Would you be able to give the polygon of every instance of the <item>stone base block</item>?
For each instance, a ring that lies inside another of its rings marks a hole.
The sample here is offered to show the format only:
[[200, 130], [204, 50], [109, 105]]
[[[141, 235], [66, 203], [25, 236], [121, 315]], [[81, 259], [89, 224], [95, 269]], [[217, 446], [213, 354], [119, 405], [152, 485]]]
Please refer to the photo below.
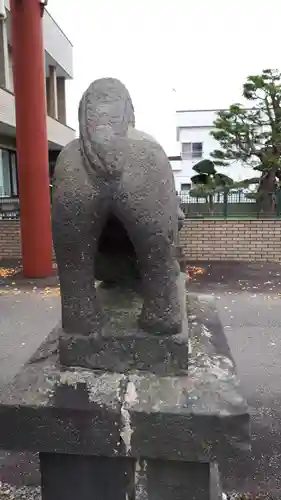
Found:
[[246, 403], [241, 395], [233, 361], [214, 304], [213, 297], [188, 294], [187, 310], [189, 325], [189, 340], [190, 354], [188, 375], [176, 376], [160, 376], [154, 373], [135, 371], [123, 373], [62, 367], [59, 363], [57, 330], [55, 330], [10, 385], [2, 390], [0, 396], [0, 448], [10, 450], [102, 456], [139, 458], [193, 461], [215, 461], [220, 457], [240, 455], [241, 451], [249, 448], [249, 416]]
[[129, 458], [84, 457], [72, 455], [50, 454], [40, 453], [40, 464], [42, 479], [42, 500], [92, 500], [96, 498], [100, 500], [126, 500], [130, 499], [145, 500], [222, 500], [222, 495], [217, 465], [211, 463], [183, 462], [160, 460], [149, 460], [141, 459], [137, 461]]
[[126, 500], [134, 498], [134, 486], [135, 461], [128, 458], [123, 458], [119, 459], [100, 457], [40, 453], [40, 462], [42, 493], [42, 500], [91, 500], [95, 499], [100, 500]]
[[154, 373], [164, 376], [172, 374], [177, 375], [187, 374], [188, 366], [188, 329], [187, 322], [181, 334], [164, 337], [159, 337], [139, 332], [135, 333], [125, 332], [123, 336], [119, 335], [111, 336], [103, 336], [99, 339], [77, 335], [64, 334], [60, 329], [59, 347], [60, 357], [61, 364], [67, 366], [78, 366], [97, 370], [97, 368], [114, 372], [125, 373], [132, 369]]
[[2, 390], [0, 396], [0, 449], [39, 452], [42, 481], [42, 500], [91, 500], [96, 497], [100, 500], [221, 500], [222, 496], [216, 462], [229, 457], [241, 457], [242, 453], [249, 450], [249, 416], [247, 406], [240, 393], [234, 365], [212, 298], [188, 294], [187, 313], [189, 324], [189, 363], [188, 374], [167, 376], [136, 370], [123, 373], [60, 366], [58, 354], [58, 333], [56, 329], [10, 385]]
[[182, 272], [179, 277], [178, 284], [180, 297], [183, 297], [182, 310], [183, 323], [181, 334], [165, 336], [149, 334], [141, 330], [138, 325], [138, 319], [142, 306], [142, 301], [138, 293], [133, 290], [123, 288], [98, 286], [98, 295], [104, 311], [105, 323], [101, 336], [94, 335], [88, 336], [82, 335], [78, 332], [74, 334], [64, 333], [61, 327], [58, 327], [59, 345], [59, 355], [60, 363], [65, 366], [77, 366], [89, 369], [104, 370], [121, 373], [125, 373], [131, 370], [138, 370], [157, 374], [161, 376], [170, 375], [180, 375], [187, 374], [188, 366], [188, 322], [186, 316], [186, 289], [186, 277]]

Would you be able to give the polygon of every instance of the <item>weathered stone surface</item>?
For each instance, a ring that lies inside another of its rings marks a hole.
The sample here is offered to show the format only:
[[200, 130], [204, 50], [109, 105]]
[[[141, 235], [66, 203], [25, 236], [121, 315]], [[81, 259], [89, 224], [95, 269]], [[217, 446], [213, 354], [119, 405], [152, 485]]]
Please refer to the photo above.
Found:
[[180, 268], [181, 272], [185, 272], [186, 274], [187, 263], [187, 259], [184, 253], [182, 246], [178, 245], [176, 247], [176, 257], [178, 261]]
[[[79, 110], [80, 138], [70, 143], [59, 156], [55, 171], [53, 198], [53, 234], [61, 288], [62, 308], [62, 326], [65, 334], [101, 337], [105, 322], [102, 305], [98, 301], [95, 285], [96, 272], [95, 265], [99, 250], [112, 252], [112, 242], [100, 247], [100, 237], [110, 218], [114, 217], [119, 220], [132, 243], [141, 277], [142, 285], [143, 306], [139, 319], [140, 328], [153, 335], [176, 335], [182, 331], [182, 317], [177, 285], [179, 266], [175, 257], [175, 245], [178, 228], [178, 203], [171, 166], [164, 151], [154, 139], [134, 128], [134, 114], [130, 96], [123, 84], [117, 80], [110, 78], [94, 81], [82, 97]], [[120, 250], [128, 253], [128, 244], [124, 248]], [[124, 268], [124, 282], [128, 272]], [[129, 264], [131, 274], [131, 258]]]
[[91, 500], [95, 499], [104, 500], [126, 500], [134, 498], [134, 471], [135, 467], [134, 460], [127, 458], [118, 458], [118, 460], [111, 458], [86, 456], [40, 453], [40, 467], [42, 479], [42, 500]]
[[142, 469], [140, 474], [141, 478], [141, 492], [139, 496], [140, 500], [147, 498], [150, 500], [183, 500], [187, 499], [206, 500], [222, 500], [222, 494], [217, 470], [210, 463], [190, 462], [184, 462], [156, 460], [143, 460], [141, 463]]
[[186, 273], [187, 261], [185, 254], [184, 254], [182, 246], [180, 245], [179, 232], [182, 228], [184, 223], [185, 217], [185, 215], [181, 208], [180, 203], [181, 205], [181, 200], [179, 196], [178, 197], [178, 229], [179, 229], [177, 238], [176, 253], [176, 257], [178, 261], [180, 268], [181, 272]]
[[62, 369], [58, 363], [56, 331], [10, 385], [0, 394], [0, 448], [7, 449], [91, 455], [139, 457], [185, 460], [215, 460], [222, 457], [238, 454], [249, 448], [249, 417], [246, 404], [241, 396], [234, 365], [213, 301], [209, 296], [189, 296], [188, 305], [190, 356], [188, 376], [159, 376], [138, 371], [122, 374], [87, 370], [80, 368]]
[[215, 464], [208, 463], [141, 459], [137, 460], [122, 457], [114, 458], [45, 453], [40, 453], [40, 466], [42, 478], [42, 486], [43, 500], [78, 500], [91, 500], [96, 497], [102, 500], [127, 500], [133, 498], [137, 500], [184, 500], [188, 499], [205, 500], [222, 500], [222, 494], [218, 469]]
[[107, 318], [101, 336], [86, 336], [74, 334], [66, 334], [60, 329], [59, 351], [61, 364], [68, 366], [78, 366], [93, 369], [102, 369], [114, 372], [125, 373], [129, 370], [139, 370], [162, 375], [176, 375], [187, 374], [188, 364], [188, 324], [186, 316], [186, 306], [185, 302], [186, 294], [186, 274], [180, 274], [178, 280], [178, 293], [182, 300], [182, 332], [176, 335], [148, 335], [139, 328], [138, 319], [142, 306], [142, 301], [140, 296], [135, 290], [125, 287], [108, 286], [100, 285], [97, 291], [100, 301], [103, 305], [104, 314]]
[[[99, 240], [95, 263], [95, 274], [97, 279], [106, 283], [122, 283], [126, 282], [130, 284], [135, 280], [140, 280], [141, 276], [139, 268], [137, 256], [134, 247], [124, 226], [118, 218], [112, 214], [110, 214], [103, 229]], [[183, 252], [182, 248], [179, 244], [179, 237], [177, 237], [177, 244], [175, 247], [175, 256], [179, 263], [181, 272], [185, 272], [186, 266], [186, 258]], [[178, 204], [178, 230], [181, 230], [185, 216], [180, 207], [180, 198]]]

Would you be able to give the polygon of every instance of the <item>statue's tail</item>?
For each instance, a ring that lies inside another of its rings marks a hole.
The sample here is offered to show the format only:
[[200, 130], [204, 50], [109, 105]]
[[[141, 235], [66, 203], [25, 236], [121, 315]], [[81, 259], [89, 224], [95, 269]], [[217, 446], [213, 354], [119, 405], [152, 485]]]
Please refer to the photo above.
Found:
[[111, 78], [104, 78], [95, 81], [91, 84], [82, 97], [79, 108], [79, 121], [81, 149], [83, 154], [88, 172], [97, 175], [107, 175], [117, 173], [121, 169], [120, 154], [120, 140], [126, 137], [129, 124], [134, 125], [134, 112], [130, 96], [126, 88], [119, 80]]

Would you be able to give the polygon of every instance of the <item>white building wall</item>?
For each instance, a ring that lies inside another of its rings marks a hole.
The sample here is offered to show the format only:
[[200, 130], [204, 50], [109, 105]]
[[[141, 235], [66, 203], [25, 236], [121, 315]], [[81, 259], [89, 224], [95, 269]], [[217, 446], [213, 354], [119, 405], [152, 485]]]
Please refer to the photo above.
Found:
[[182, 168], [182, 162], [180, 161], [176, 161], [170, 160], [170, 162], [172, 169], [174, 173], [179, 171], [180, 172]]
[[[15, 136], [16, 132], [15, 100], [14, 95], [10, 93], [5, 91], [4, 89], [0, 89], [0, 132], [6, 135]], [[49, 145], [55, 149], [64, 147], [66, 145], [75, 138], [75, 131], [54, 119], [48, 116], [47, 119], [47, 129]]]
[[[208, 111], [204, 110], [196, 111], [181, 111], [177, 112], [177, 139], [180, 144], [182, 150], [182, 143], [194, 143], [203, 142], [203, 149], [202, 158], [188, 159], [183, 158], [181, 162], [177, 162], [177, 171], [173, 168], [176, 187], [178, 191], [182, 191], [182, 184], [191, 184], [191, 178], [195, 173], [192, 168], [197, 163], [202, 159], [206, 159], [211, 158], [211, 153], [216, 149], [220, 149], [219, 143], [209, 134], [213, 128], [213, 123], [216, 117], [217, 111], [212, 110]], [[234, 162], [228, 167], [217, 167], [217, 170], [229, 176], [237, 181], [256, 176], [256, 172], [252, 168], [246, 167], [241, 162]]]
[[213, 123], [216, 117], [217, 110], [191, 110], [189, 111], [177, 111], [177, 127], [200, 127], [203, 125], [207, 127], [209, 126], [213, 126]]
[[[49, 64], [55, 63], [61, 70], [59, 76], [63, 76], [67, 78], [73, 78], [73, 46], [59, 26], [46, 9], [45, 8], [43, 19], [43, 31], [45, 54], [46, 59]], [[5, 0], [5, 6], [8, 11], [8, 16], [7, 20], [8, 26], [8, 37], [11, 41], [10, 24], [10, 0]]]
[[[46, 10], [43, 17], [44, 40], [46, 71], [46, 75], [48, 78], [50, 66], [54, 66], [57, 78], [71, 78], [73, 71], [73, 48], [70, 42], [60, 28]], [[15, 125], [15, 107], [13, 78], [12, 57], [13, 51], [11, 35], [11, 15], [9, 11], [9, 0], [5, 0], [5, 4], [7, 8], [7, 18], [2, 26], [5, 30], [6, 39], [8, 60], [5, 69], [5, 82], [0, 85], [0, 135], [14, 138], [16, 134]], [[66, 125], [62, 116], [57, 116], [53, 115], [47, 117], [47, 126], [49, 147], [52, 149], [60, 149], [73, 139], [75, 138], [75, 131]], [[65, 105], [65, 95], [61, 93], [60, 96], [56, 95], [57, 105], [60, 101], [62, 112]]]
[[73, 48], [71, 43], [63, 32], [54, 20], [47, 10], [45, 10], [43, 21], [43, 28], [44, 44], [45, 50], [57, 65], [59, 65], [66, 74], [61, 76], [73, 77]]

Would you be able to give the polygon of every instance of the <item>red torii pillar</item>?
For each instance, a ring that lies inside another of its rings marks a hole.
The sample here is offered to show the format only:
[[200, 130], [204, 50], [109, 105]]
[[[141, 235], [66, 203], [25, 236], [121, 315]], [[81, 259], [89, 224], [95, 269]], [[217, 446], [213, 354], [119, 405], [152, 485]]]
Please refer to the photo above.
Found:
[[24, 275], [29, 278], [37, 278], [49, 276], [52, 272], [52, 249], [51, 216], [48, 161], [47, 122], [45, 87], [44, 51], [42, 29], [42, 17], [45, 5], [39, 0], [10, 0], [13, 60], [13, 68], [16, 114], [16, 134], [19, 183], [22, 252]]

